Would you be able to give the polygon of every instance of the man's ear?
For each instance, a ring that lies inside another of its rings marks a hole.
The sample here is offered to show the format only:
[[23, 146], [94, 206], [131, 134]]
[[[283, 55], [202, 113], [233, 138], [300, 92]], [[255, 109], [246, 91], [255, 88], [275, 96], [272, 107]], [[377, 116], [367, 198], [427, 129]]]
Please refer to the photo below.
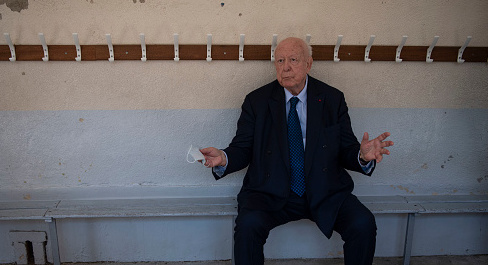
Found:
[[307, 74], [311, 69], [313, 61], [313, 58], [310, 56], [307, 61]]

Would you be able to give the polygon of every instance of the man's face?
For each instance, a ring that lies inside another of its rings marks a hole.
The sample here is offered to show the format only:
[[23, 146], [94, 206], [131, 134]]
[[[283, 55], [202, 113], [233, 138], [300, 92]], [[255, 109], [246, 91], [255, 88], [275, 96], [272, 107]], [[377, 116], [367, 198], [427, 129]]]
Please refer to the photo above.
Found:
[[312, 62], [312, 57], [308, 56], [308, 52], [306, 44], [302, 40], [294, 38], [290, 38], [282, 41], [275, 50], [275, 63], [277, 78], [278, 82], [284, 87], [289, 90], [292, 94], [296, 95], [305, 87], [306, 77], [311, 68]]

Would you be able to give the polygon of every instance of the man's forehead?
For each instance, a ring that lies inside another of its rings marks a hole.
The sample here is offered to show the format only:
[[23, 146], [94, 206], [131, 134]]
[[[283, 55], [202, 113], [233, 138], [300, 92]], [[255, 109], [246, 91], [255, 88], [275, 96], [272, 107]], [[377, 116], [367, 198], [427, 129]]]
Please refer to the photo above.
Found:
[[300, 47], [288, 47], [290, 48], [277, 49], [275, 52], [275, 56], [303, 56], [304, 52]]

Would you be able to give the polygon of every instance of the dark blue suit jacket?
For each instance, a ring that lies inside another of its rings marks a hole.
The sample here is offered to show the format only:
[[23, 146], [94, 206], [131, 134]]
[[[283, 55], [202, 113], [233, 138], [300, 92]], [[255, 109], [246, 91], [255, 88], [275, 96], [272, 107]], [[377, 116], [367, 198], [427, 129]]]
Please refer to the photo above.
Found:
[[[242, 108], [242, 112], [238, 121], [236, 134], [229, 146], [225, 150], [229, 161], [224, 175], [220, 177], [213, 175], [218, 179], [232, 173], [248, 167], [238, 199], [239, 207], [267, 210], [277, 210], [283, 207], [290, 193], [290, 167], [288, 151], [285, 99], [283, 87], [276, 80], [246, 95]], [[345, 169], [364, 173], [358, 162], [358, 154], [360, 145], [352, 130], [347, 106], [342, 92], [316, 79], [309, 77], [307, 95], [307, 122], [305, 156], [306, 193], [313, 219], [328, 238], [332, 235], [332, 230], [338, 210], [343, 201], [352, 191], [354, 187], [353, 181]]]

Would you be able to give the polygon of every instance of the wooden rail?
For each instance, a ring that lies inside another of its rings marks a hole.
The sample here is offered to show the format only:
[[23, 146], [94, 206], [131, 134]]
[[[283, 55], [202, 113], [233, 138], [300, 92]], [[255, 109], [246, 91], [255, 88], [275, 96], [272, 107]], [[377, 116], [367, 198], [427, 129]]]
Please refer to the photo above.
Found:
[[[16, 61], [41, 61], [44, 56], [42, 45], [15, 45]], [[75, 61], [76, 49], [74, 45], [48, 45], [49, 61]], [[109, 60], [109, 51], [107, 45], [81, 45], [82, 61]], [[147, 60], [174, 60], [174, 45], [146, 45], [146, 52]], [[239, 45], [212, 45], [211, 60], [239, 60]], [[114, 60], [140, 60], [142, 56], [141, 45], [114, 45]], [[206, 60], [206, 45], [179, 45], [179, 59], [184, 60]], [[244, 50], [244, 60], [271, 60], [271, 45], [245, 45]], [[363, 61], [366, 45], [341, 45], [339, 51], [338, 56], [341, 61]], [[457, 62], [458, 51], [460, 47], [444, 46], [435, 46], [430, 57], [436, 62]], [[397, 46], [372, 46], [368, 57], [373, 61], [395, 61]], [[404, 61], [426, 61], [426, 57], [428, 46], [404, 46], [399, 57]], [[467, 62], [488, 62], [488, 47], [466, 47], [462, 57]], [[312, 45], [314, 61], [332, 61], [334, 54], [334, 45]], [[8, 61], [11, 56], [9, 45], [0, 45], [0, 61]]]

